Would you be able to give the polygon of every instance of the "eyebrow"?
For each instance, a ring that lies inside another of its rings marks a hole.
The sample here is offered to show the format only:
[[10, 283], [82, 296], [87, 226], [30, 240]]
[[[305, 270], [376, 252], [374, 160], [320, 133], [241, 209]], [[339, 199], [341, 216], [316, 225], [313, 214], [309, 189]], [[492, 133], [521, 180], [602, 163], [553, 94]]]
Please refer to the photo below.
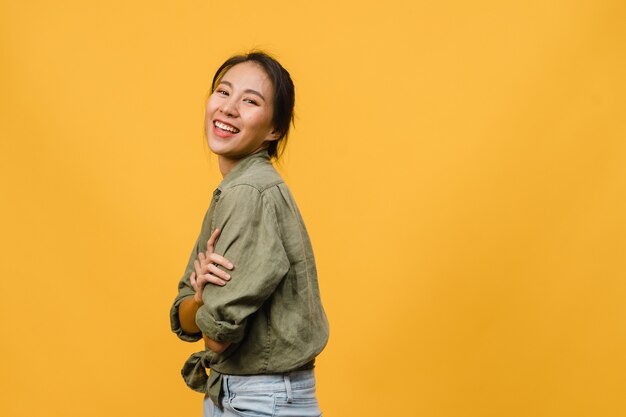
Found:
[[[248, 89], [244, 90], [244, 93], [248, 93], [256, 95], [262, 99], [264, 101], [266, 101], [265, 97], [259, 92], [255, 90], [251, 89]], [[224, 84], [232, 88], [233, 88], [233, 84], [228, 81], [222, 80], [221, 79], [220, 84]]]

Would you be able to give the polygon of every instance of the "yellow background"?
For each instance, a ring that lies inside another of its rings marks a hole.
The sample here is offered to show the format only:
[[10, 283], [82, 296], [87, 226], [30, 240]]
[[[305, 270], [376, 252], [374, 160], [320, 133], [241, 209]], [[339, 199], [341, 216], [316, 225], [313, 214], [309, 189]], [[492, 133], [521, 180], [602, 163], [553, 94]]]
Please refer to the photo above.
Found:
[[220, 180], [216, 161], [202, 144], [203, 102], [213, 72], [228, 55], [257, 47], [271, 51], [291, 72], [297, 87], [297, 122], [281, 169], [300, 206], [314, 243], [325, 306], [332, 326], [330, 343], [318, 360], [318, 394], [326, 417], [421, 416], [434, 417], [625, 416], [626, 404], [626, 2], [608, 1], [305, 1], [23, 1], [2, 1], [0, 8], [0, 175], [1, 193], [0, 416], [201, 416], [201, 396], [187, 389], [178, 373], [183, 361], [201, 346], [182, 343], [169, 331], [168, 310], [212, 191]]

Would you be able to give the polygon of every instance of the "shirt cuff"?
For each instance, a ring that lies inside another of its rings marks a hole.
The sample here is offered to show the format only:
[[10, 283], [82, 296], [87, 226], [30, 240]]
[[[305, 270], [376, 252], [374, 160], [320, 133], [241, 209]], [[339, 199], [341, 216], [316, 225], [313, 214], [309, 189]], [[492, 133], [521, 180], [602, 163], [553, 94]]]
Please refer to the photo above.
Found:
[[200, 332], [192, 334], [186, 333], [182, 328], [180, 324], [179, 315], [179, 307], [184, 299], [195, 294], [195, 291], [191, 290], [192, 289], [183, 288], [179, 293], [174, 302], [171, 308], [170, 313], [170, 321], [172, 330], [181, 340], [189, 342], [196, 342], [202, 338], [202, 333]]
[[225, 342], [238, 343], [243, 340], [246, 326], [246, 321], [239, 323], [233, 323], [216, 319], [214, 318], [205, 304], [198, 311], [196, 315], [196, 322], [202, 333], [209, 337], [211, 339], [218, 342]]

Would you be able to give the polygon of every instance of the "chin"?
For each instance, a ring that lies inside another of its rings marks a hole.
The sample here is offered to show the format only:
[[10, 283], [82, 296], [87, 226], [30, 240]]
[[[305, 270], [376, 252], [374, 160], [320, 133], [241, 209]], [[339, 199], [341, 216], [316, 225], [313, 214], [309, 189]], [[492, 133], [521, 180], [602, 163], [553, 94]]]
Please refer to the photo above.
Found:
[[226, 144], [222, 143], [214, 138], [209, 137], [209, 138], [207, 142], [209, 148], [211, 152], [217, 155], [220, 155], [228, 152]]

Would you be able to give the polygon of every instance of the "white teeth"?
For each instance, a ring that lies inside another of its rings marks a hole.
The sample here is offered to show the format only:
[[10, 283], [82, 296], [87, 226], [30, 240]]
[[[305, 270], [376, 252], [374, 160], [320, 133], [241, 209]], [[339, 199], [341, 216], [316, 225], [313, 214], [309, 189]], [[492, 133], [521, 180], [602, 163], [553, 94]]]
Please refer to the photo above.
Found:
[[230, 126], [218, 121], [216, 121], [215, 120], [214, 125], [222, 130], [225, 130], [233, 133], [237, 133], [240, 131], [237, 128]]

